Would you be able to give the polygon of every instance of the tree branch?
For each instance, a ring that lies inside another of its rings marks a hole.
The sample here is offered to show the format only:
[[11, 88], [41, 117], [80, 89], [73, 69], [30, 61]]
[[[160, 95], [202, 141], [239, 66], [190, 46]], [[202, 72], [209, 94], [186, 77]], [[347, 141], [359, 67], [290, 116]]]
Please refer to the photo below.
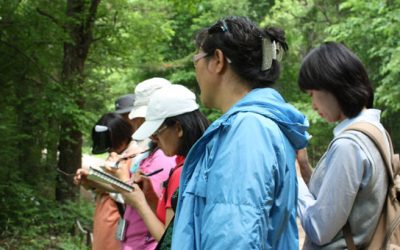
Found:
[[36, 8], [36, 10], [39, 14], [48, 18], [54, 23], [58, 26], [63, 27], [63, 26], [60, 21], [53, 16], [42, 10], [38, 8]]
[[96, 16], [98, 6], [101, 0], [92, 0], [91, 3], [89, 10], [89, 14], [85, 24], [86, 29], [88, 33], [91, 33], [91, 29], [93, 28]]

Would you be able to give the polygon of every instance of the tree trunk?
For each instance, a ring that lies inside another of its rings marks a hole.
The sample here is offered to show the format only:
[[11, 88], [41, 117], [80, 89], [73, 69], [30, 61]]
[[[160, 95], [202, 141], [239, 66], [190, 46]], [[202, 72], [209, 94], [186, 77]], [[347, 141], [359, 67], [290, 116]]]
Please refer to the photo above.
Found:
[[[75, 104], [78, 109], [83, 110], [85, 107], [83, 98], [84, 94], [84, 67], [90, 46], [93, 40], [92, 35], [97, 10], [100, 0], [67, 0], [67, 16], [73, 20], [64, 26], [70, 37], [73, 42], [65, 42], [64, 46], [63, 69], [61, 77], [66, 94], [71, 102]], [[72, 115], [68, 117], [63, 116], [61, 121], [59, 145], [58, 146], [59, 153], [58, 168], [67, 173], [74, 173], [81, 165], [82, 132], [80, 130], [80, 126], [78, 117]], [[60, 175], [57, 177], [56, 198], [59, 202], [76, 198], [79, 189], [72, 184], [72, 178], [67, 176]]]

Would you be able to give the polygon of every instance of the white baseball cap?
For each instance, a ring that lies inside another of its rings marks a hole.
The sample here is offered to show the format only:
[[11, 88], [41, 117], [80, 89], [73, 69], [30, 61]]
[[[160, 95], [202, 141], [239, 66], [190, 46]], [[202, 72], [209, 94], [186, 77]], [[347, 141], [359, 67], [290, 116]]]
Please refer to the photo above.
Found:
[[135, 89], [135, 100], [133, 108], [129, 114], [129, 119], [133, 119], [139, 117], [144, 117], [146, 116], [147, 108], [149, 101], [150, 96], [157, 90], [166, 86], [172, 85], [171, 84], [171, 82], [166, 79], [158, 77], [154, 77], [146, 80], [138, 84]]
[[145, 119], [145, 121], [132, 136], [133, 139], [138, 140], [142, 140], [150, 137], [162, 124], [167, 117], [172, 117], [193, 111], [199, 109], [199, 105], [196, 103], [196, 99], [195, 94], [183, 85], [172, 84], [172, 85], [164, 87], [156, 91], [150, 98], [148, 105], [147, 113]]

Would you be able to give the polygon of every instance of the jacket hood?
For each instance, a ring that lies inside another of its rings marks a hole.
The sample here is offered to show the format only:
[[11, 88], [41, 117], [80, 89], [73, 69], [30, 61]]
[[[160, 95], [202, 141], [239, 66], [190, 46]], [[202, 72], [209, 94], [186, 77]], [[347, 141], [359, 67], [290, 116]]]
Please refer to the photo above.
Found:
[[295, 149], [299, 149], [304, 148], [307, 144], [310, 136], [307, 131], [309, 123], [306, 117], [292, 105], [285, 102], [282, 96], [275, 90], [271, 88], [258, 88], [260, 89], [255, 89], [250, 92], [243, 98], [239, 101], [221, 117], [221, 122], [225, 121], [234, 114], [240, 112], [253, 112], [267, 117], [277, 123], [281, 130], [293, 145]]

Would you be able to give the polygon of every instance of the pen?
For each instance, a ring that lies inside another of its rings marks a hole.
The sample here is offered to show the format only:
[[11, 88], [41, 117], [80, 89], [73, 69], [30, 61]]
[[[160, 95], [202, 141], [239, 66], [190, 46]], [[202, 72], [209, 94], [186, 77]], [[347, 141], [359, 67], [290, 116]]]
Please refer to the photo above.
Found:
[[146, 174], [142, 174], [143, 176], [148, 177], [149, 177], [161, 172], [162, 170], [163, 172], [163, 168], [159, 168], [161, 169], [158, 169], [152, 172]]
[[126, 156], [118, 160], [119, 161], [125, 160], [136, 157], [137, 155], [150, 151], [150, 149], [147, 149], [138, 153], [133, 154], [128, 156]]

